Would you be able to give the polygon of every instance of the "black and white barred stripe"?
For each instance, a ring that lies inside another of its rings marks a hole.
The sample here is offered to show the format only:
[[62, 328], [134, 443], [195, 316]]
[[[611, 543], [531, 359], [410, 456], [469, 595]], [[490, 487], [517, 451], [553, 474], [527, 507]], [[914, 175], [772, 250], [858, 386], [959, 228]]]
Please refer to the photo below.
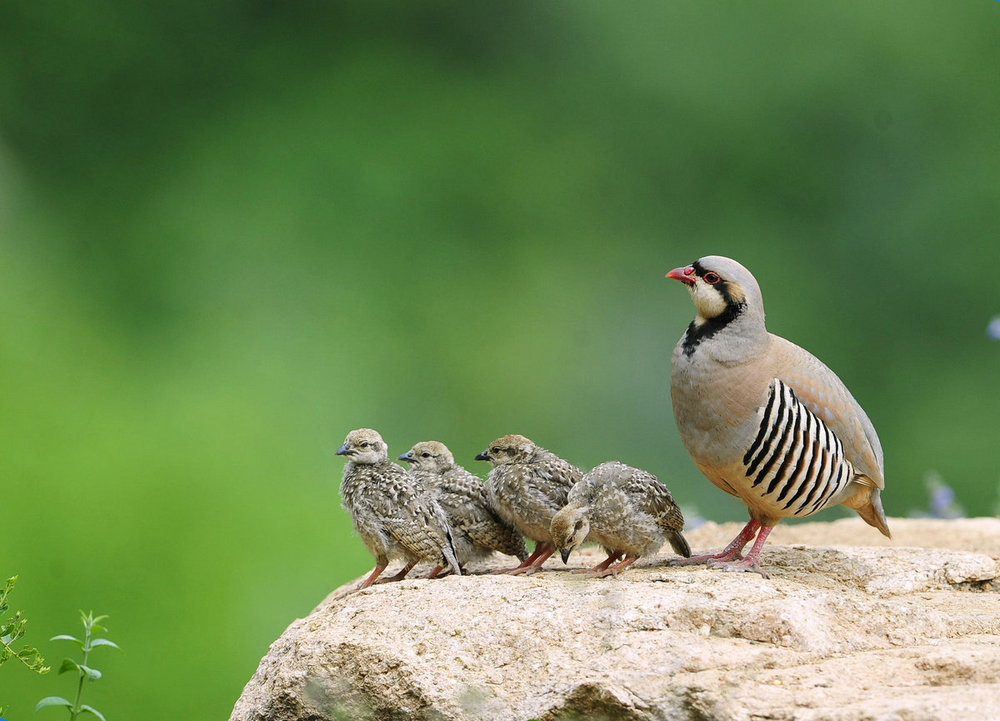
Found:
[[756, 437], [743, 458], [747, 478], [763, 499], [782, 505], [782, 509], [796, 516], [808, 516], [825, 507], [855, 476], [853, 467], [844, 455], [843, 444], [824, 422], [799, 401], [789, 386], [775, 377], [772, 383]]

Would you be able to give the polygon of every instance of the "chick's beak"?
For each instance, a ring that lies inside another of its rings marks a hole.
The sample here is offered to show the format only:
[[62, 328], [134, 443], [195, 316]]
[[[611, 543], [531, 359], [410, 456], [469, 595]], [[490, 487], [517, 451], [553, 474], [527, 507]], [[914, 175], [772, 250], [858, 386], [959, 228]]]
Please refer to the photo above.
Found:
[[489, 459], [487, 453], [488, 452], [484, 450], [475, 456], [475, 460], [480, 461], [488, 461]]
[[689, 286], [693, 286], [696, 280], [695, 271], [693, 266], [686, 266], [673, 269], [666, 273], [665, 277], [671, 279], [677, 280], [682, 282]]
[[414, 457], [412, 451], [407, 451], [407, 452], [397, 457], [397, 460], [408, 461], [406, 462], [412, 461]]
[[569, 550], [560, 550], [560, 555], [564, 564], [568, 563], [568, 559], [570, 555], [571, 551]]
[[350, 448], [348, 443], [345, 443], [340, 446], [335, 453], [337, 455], [353, 455], [357, 452]]

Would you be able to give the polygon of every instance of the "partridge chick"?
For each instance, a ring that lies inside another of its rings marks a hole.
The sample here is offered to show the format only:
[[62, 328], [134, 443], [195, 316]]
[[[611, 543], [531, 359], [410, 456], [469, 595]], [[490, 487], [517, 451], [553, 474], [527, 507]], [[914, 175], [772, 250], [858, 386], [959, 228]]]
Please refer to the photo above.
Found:
[[[697, 313], [675, 348], [672, 359], [671, 395], [675, 419], [682, 440], [698, 469], [717, 487], [740, 498], [748, 507], [750, 522], [720, 554], [696, 556], [676, 563], [704, 563], [727, 570], [763, 572], [757, 563], [767, 535], [782, 517], [804, 517], [838, 504], [854, 509], [867, 523], [890, 536], [879, 495], [884, 487], [882, 448], [871, 421], [838, 377], [818, 359], [800, 347], [767, 331], [761, 292], [752, 274], [735, 260], [710, 255], [665, 275], [688, 286]], [[753, 539], [753, 545], [744, 559], [742, 549]]]
[[490, 507], [484, 482], [478, 477], [454, 462], [453, 455], [445, 444], [435, 441], [418, 442], [408, 451], [397, 458], [410, 464], [410, 472], [420, 484], [431, 492], [444, 511], [453, 533], [457, 558], [463, 567], [470, 561], [488, 557], [495, 551], [516, 557], [522, 562], [529, 555], [522, 537], [513, 526], [501, 520]]
[[335, 454], [347, 456], [340, 490], [343, 506], [351, 516], [355, 528], [365, 545], [376, 558], [376, 567], [358, 587], [358, 591], [372, 585], [392, 560], [399, 557], [407, 563], [397, 575], [384, 580], [397, 581], [405, 577], [418, 561], [426, 560], [461, 574], [450, 529], [443, 510], [428, 492], [419, 487], [404, 469], [388, 460], [387, 447], [380, 434], [371, 429], [361, 428], [350, 432]]
[[608, 558], [589, 571], [597, 577], [617, 574], [643, 556], [654, 554], [667, 540], [677, 554], [686, 557], [691, 555], [690, 547], [681, 532], [684, 522], [682, 514], [667, 488], [651, 473], [615, 461], [601, 464], [583, 476], [582, 480], [569, 490], [567, 505], [554, 516], [551, 525], [551, 537], [565, 564], [572, 551], [588, 540], [598, 542], [608, 554]]
[[493, 441], [488, 448], [476, 456], [476, 460], [489, 461], [493, 467], [486, 481], [488, 497], [491, 506], [503, 520], [513, 525], [520, 533], [536, 542], [535, 551], [516, 567], [502, 572], [513, 574], [534, 573], [554, 551], [550, 529], [553, 516], [566, 504], [568, 491], [583, 475], [578, 468], [552, 453], [537, 446], [526, 437], [517, 434], [504, 436]]

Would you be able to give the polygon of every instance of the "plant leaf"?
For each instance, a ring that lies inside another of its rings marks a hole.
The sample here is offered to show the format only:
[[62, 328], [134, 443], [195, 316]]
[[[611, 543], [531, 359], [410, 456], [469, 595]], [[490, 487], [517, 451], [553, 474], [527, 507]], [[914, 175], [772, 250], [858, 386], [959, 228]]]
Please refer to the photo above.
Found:
[[107, 646], [115, 648], [120, 650], [120, 647], [115, 643], [107, 639], [99, 638], [91, 640], [91, 648], [98, 646]]
[[21, 650], [15, 654], [20, 661], [30, 670], [42, 674], [47, 673], [51, 668], [44, 666], [44, 659], [38, 650], [29, 646], [24, 646]]
[[[15, 576], [8, 578], [4, 586], [0, 591], [0, 606], [2, 606], [5, 600], [6, 596], [10, 594], [14, 587], [19, 576], [15, 575]], [[4, 606], [1, 610], [7, 610]]]
[[102, 721], [106, 721], [105, 716], [96, 709], [89, 705], [85, 704], [81, 706], [81, 712], [87, 712], [92, 714], [98, 717]]
[[99, 623], [107, 618], [107, 615], [94, 616], [92, 611], [86, 614], [81, 609], [80, 613], [82, 625], [83, 625], [85, 629], [92, 631], [97, 630], [104, 631], [108, 630]]
[[60, 674], [70, 671], [75, 671], [79, 672], [81, 670], [79, 664], [73, 660], [66, 657], [62, 662], [58, 672]]
[[83, 645], [83, 641], [71, 635], [64, 634], [60, 634], [53, 637], [49, 639], [50, 641], [61, 640], [65, 640], [73, 642], [81, 646]]
[[88, 680], [93, 681], [99, 680], [102, 676], [101, 672], [95, 668], [94, 668], [80, 664], [79, 663], [78, 668], [87, 676]]
[[50, 696], [39, 701], [34, 710], [35, 713], [40, 709], [49, 706], [64, 706], [72, 709], [72, 703], [64, 698], [56, 696]]

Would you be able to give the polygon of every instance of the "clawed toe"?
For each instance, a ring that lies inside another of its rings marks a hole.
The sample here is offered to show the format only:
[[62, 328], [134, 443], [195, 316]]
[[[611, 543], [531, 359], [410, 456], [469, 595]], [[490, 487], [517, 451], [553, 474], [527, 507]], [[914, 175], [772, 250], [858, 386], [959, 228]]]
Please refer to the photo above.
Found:
[[723, 561], [708, 562], [708, 567], [718, 570], [729, 572], [747, 572], [756, 573], [765, 578], [770, 578], [770, 574], [760, 568], [756, 560], [744, 560], [737, 562], [721, 562]]

